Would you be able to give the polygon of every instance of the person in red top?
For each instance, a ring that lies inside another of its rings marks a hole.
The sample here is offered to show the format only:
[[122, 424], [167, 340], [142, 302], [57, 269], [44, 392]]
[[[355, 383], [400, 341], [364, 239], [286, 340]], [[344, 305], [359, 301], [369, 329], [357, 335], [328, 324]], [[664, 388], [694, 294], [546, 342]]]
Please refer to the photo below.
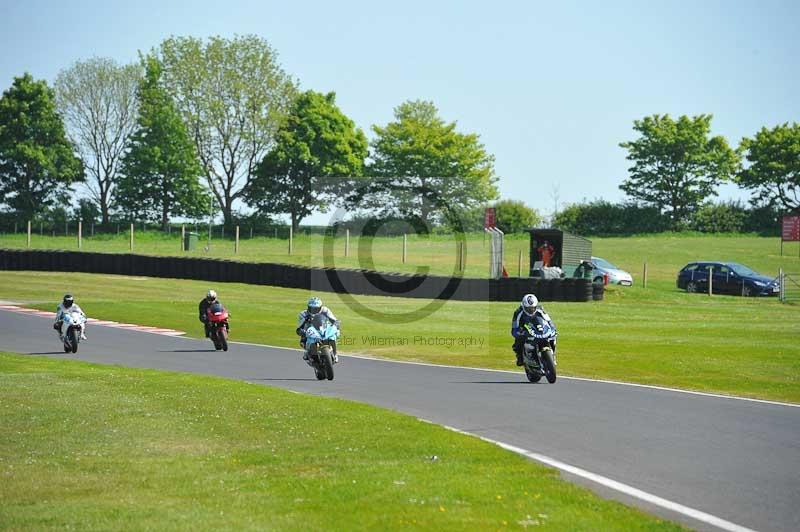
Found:
[[544, 267], [548, 267], [551, 266], [551, 263], [554, 252], [555, 251], [553, 247], [549, 242], [550, 241], [545, 240], [542, 245], [537, 248], [542, 262]]

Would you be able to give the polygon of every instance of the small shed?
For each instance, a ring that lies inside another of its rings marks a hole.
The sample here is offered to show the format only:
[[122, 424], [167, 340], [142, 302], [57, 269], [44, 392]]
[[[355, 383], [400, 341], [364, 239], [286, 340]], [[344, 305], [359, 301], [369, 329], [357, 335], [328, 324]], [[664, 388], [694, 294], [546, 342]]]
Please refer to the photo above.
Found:
[[592, 244], [590, 240], [558, 229], [546, 228], [535, 228], [530, 230], [530, 276], [534, 276], [533, 272], [536, 261], [542, 261], [544, 266], [556, 266], [562, 269], [566, 277], [575, 277], [577, 268], [585, 261], [590, 261], [592, 254]]

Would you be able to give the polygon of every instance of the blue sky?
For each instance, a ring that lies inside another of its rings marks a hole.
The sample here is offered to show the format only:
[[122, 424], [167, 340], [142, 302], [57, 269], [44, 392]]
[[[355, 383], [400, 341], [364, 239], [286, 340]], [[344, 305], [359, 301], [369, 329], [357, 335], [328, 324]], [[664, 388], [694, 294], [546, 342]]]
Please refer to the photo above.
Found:
[[[495, 158], [501, 196], [522, 200], [545, 213], [553, 210], [556, 191], [560, 205], [601, 197], [615, 202], [625, 198], [619, 187], [629, 165], [618, 143], [633, 138], [632, 120], [654, 113], [686, 114], [713, 113], [713, 133], [725, 135], [733, 145], [762, 127], [800, 120], [800, 1], [521, 2], [262, 2], [252, 1], [134, 2], [102, 1], [60, 2], [0, 0], [0, 86], [5, 90], [15, 76], [26, 71], [52, 82], [59, 70], [80, 59], [101, 55], [125, 62], [136, 60], [138, 50], [149, 50], [170, 34], [202, 36], [254, 33], [267, 39], [278, 52], [282, 66], [306, 89], [336, 92], [338, 105], [370, 136], [370, 125], [390, 122], [394, 107], [408, 99], [432, 99], [444, 119], [457, 121], [461, 131], [477, 133]], [[720, 189], [722, 199], [749, 197], [731, 184]]]

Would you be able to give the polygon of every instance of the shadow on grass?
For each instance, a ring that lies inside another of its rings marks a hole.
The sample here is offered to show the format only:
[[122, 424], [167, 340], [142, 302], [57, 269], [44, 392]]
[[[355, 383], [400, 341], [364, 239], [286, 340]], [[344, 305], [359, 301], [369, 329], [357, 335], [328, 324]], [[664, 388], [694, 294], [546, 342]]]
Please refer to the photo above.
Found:
[[37, 352], [25, 353], [28, 355], [72, 355], [72, 353], [65, 353], [62, 349], [61, 351], [43, 352]]

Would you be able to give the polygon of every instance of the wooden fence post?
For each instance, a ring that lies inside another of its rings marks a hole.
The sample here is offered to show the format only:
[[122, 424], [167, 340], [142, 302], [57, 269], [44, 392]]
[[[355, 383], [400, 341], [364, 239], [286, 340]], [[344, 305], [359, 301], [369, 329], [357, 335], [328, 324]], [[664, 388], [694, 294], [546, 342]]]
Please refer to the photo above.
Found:
[[712, 289], [713, 281], [713, 267], [708, 267], [708, 295], [712, 297], [713, 291], [713, 287]]
[[236, 226], [235, 235], [235, 254], [238, 254], [239, 250], [239, 243], [240, 229], [239, 225]]
[[344, 256], [347, 257], [349, 256], [350, 234], [350, 231], [348, 227], [346, 230], [345, 247], [345, 251]]
[[402, 263], [405, 264], [407, 260], [407, 234], [404, 233], [403, 238], [402, 259]]
[[78, 220], [78, 232], [77, 234], [78, 238], [78, 249], [81, 250], [82, 248], [82, 220]]
[[185, 227], [183, 224], [181, 227], [181, 239], [180, 241], [181, 251], [186, 251], [185, 242]]
[[27, 248], [31, 248], [31, 221], [27, 221]]
[[518, 277], [522, 278], [521, 273], [522, 253], [522, 250], [519, 250], [518, 255]]
[[644, 263], [643, 270], [643, 288], [647, 288], [648, 276], [648, 268], [646, 260]]
[[293, 229], [291, 225], [289, 227], [289, 246], [288, 248], [289, 254], [291, 257], [293, 250]]
[[130, 223], [130, 237], [129, 248], [132, 252], [133, 251], [134, 245], [134, 223]]

